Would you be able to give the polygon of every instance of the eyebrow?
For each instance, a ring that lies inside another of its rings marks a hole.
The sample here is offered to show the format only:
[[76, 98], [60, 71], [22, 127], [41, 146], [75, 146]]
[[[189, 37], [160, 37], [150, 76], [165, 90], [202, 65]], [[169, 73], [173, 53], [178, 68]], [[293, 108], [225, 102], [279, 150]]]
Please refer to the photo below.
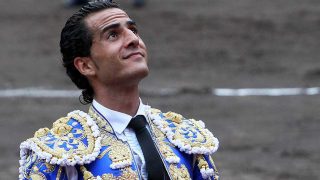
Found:
[[129, 22], [128, 20], [126, 24], [130, 26], [131, 25], [132, 27], [132, 25], [135, 26], [136, 26], [136, 22], [132, 20], [129, 20]]
[[103, 34], [107, 31], [111, 29], [114, 29], [119, 27], [120, 25], [120, 23], [115, 23], [111, 24], [107, 26], [102, 29], [101, 34]]
[[[100, 37], [101, 36], [103, 35], [103, 34], [111, 29], [115, 29], [119, 27], [120, 27], [120, 23], [114, 23], [112, 24], [111, 24], [107, 26], [102, 29]], [[136, 26], [136, 22], [135, 22], [132, 20], [128, 20], [126, 23], [126, 25], [131, 26]]]

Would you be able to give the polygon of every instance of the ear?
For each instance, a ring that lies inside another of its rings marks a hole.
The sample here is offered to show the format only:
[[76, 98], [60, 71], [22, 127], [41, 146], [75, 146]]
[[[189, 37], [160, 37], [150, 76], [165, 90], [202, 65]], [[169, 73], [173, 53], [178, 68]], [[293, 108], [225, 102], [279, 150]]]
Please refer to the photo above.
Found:
[[95, 75], [96, 71], [94, 70], [96, 70], [94, 64], [94, 63], [90, 57], [76, 57], [74, 60], [74, 65], [80, 73], [84, 75], [85, 76], [91, 76]]

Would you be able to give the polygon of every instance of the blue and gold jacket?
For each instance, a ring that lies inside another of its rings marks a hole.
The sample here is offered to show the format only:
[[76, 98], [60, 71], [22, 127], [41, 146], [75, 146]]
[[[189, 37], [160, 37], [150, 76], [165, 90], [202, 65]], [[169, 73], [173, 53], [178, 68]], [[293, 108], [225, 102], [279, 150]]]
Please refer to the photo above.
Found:
[[[78, 175], [78, 179], [91, 180], [104, 179], [117, 180], [142, 179], [139, 170], [136, 165], [130, 148], [128, 144], [118, 139], [108, 121], [96, 110], [91, 106], [88, 114], [78, 110], [70, 113], [54, 122], [52, 128], [43, 128], [36, 131], [34, 137], [22, 142], [20, 146], [20, 158], [19, 179], [54, 179], [61, 180], [68, 179], [66, 167], [72, 166], [76, 168]], [[156, 146], [159, 151], [167, 172], [171, 180], [198, 179], [212, 179], [216, 180], [219, 178], [218, 173], [211, 156], [218, 149], [219, 143], [209, 130], [206, 129], [203, 122], [185, 118], [179, 114], [171, 112], [163, 113], [159, 110], [148, 107], [146, 111], [147, 120], [150, 125]]]

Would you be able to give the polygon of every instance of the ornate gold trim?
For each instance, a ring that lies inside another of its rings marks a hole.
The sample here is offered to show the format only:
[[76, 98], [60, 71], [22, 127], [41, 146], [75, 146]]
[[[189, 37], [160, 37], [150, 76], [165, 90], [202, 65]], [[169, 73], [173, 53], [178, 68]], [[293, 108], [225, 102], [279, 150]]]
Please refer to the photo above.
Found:
[[56, 180], [60, 180], [61, 175], [62, 171], [62, 168], [64, 167], [61, 166], [60, 165], [57, 173]]
[[[63, 135], [59, 137], [62, 137], [68, 133], [71, 129], [70, 128], [66, 123], [72, 118], [79, 122], [81, 125], [84, 131], [84, 133], [87, 137], [88, 145], [84, 150], [79, 150], [75, 149], [75, 152], [69, 153], [69, 157], [67, 158], [71, 159], [76, 156], [84, 156], [89, 154], [93, 152], [95, 143], [95, 139], [93, 135], [92, 136], [92, 131], [87, 124], [86, 120], [82, 117], [76, 114], [72, 114], [71, 116], [64, 117], [59, 119], [53, 124], [54, 128], [50, 131], [54, 133], [54, 134], [58, 136], [61, 134]], [[49, 153], [58, 158], [62, 158], [62, 154], [66, 152], [57, 150], [53, 149], [52, 149], [43, 143], [40, 139], [36, 138], [32, 138], [32, 142], [33, 141], [42, 149], [46, 152]]]
[[104, 119], [100, 114], [96, 112], [92, 106], [90, 106], [89, 111], [88, 113], [97, 124], [99, 128], [100, 129], [104, 131], [108, 131], [106, 132], [114, 134], [114, 132], [110, 124], [105, 120]]
[[169, 169], [172, 178], [174, 179], [172, 180], [191, 180], [190, 175], [185, 165], [182, 164], [180, 168], [178, 168], [177, 164], [171, 164], [170, 167], [170, 171]]

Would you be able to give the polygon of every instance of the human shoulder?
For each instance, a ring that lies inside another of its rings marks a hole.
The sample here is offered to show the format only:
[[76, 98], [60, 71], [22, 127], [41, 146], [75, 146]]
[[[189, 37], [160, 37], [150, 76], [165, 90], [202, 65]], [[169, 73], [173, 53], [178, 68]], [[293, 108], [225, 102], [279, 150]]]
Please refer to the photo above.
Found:
[[151, 121], [155, 124], [157, 128], [161, 130], [166, 136], [171, 143], [180, 149], [180, 151], [184, 152], [188, 154], [203, 154], [208, 155], [212, 154], [216, 152], [219, 146], [219, 142], [217, 138], [205, 127], [205, 123], [203, 121], [199, 120], [192, 119], [186, 118], [180, 114], [171, 111], [164, 113], [158, 109], [150, 108], [149, 111]]
[[35, 155], [42, 160], [53, 165], [69, 166], [73, 166], [76, 164], [87, 164], [93, 161], [99, 154], [101, 146], [100, 144], [101, 140], [100, 133], [98, 127], [91, 117], [86, 113], [78, 110], [68, 113], [68, 115], [55, 121], [51, 129], [47, 128], [42, 128], [35, 132], [34, 136], [21, 143], [20, 148], [20, 170], [27, 164], [27, 160], [31, 154]]

